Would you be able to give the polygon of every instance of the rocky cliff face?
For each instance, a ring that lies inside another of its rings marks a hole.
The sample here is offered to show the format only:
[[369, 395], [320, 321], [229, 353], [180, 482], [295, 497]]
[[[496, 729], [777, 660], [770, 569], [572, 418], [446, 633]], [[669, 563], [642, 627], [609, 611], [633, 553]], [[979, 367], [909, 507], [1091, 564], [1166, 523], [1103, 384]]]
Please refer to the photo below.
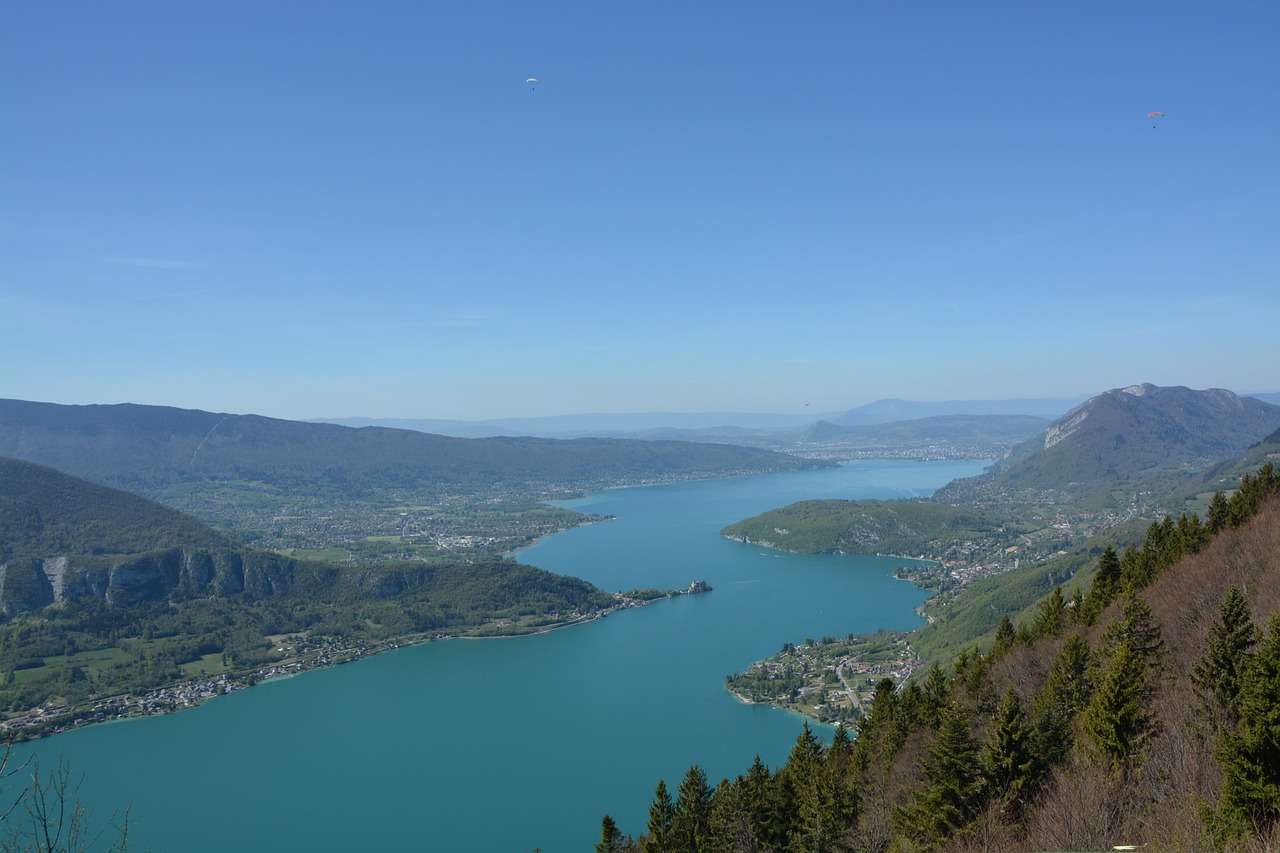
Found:
[[0, 611], [9, 612], [34, 609], [85, 596], [103, 598], [109, 606], [129, 606], [145, 601], [160, 601], [174, 594], [227, 596], [246, 592], [263, 597], [286, 593], [293, 588], [297, 562], [274, 554], [223, 549], [174, 549], [116, 558], [59, 556], [52, 558], [16, 560], [0, 565]]

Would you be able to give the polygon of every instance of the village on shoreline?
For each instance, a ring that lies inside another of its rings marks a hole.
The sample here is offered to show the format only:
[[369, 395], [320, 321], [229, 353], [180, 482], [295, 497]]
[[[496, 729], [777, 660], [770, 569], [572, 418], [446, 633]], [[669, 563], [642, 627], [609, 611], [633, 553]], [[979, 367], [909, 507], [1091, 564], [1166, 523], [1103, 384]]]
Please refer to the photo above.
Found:
[[660, 600], [712, 591], [707, 582], [695, 580], [684, 590], [636, 590], [613, 593], [613, 605], [587, 613], [571, 613], [559, 620], [536, 625], [520, 624], [510, 620], [496, 620], [474, 629], [458, 632], [407, 635], [376, 643], [353, 643], [341, 637], [312, 637], [298, 633], [272, 636], [279, 659], [269, 666], [192, 679], [141, 693], [97, 697], [75, 705], [44, 705], [0, 722], [0, 742], [18, 742], [50, 736], [93, 724], [171, 713], [195, 707], [208, 700], [275, 679], [291, 677], [304, 672], [346, 664], [384, 652], [422, 643], [453, 639], [493, 639], [537, 635], [599, 620], [619, 611], [644, 606]]

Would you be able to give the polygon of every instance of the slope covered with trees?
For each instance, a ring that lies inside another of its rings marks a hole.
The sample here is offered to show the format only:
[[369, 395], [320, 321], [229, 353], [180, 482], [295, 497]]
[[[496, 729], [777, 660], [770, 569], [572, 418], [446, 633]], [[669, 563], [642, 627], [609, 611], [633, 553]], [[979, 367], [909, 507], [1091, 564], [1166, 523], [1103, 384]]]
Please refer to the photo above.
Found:
[[[497, 558], [441, 563], [333, 564], [238, 547], [197, 520], [137, 496], [80, 480], [49, 468], [15, 460], [0, 460], [0, 540], [7, 554], [0, 561], [0, 712], [28, 735], [75, 722], [153, 709], [121, 705], [117, 698], [190, 682], [186, 696], [209, 695], [253, 679], [260, 671], [278, 666], [307, 667], [372, 652], [388, 644], [456, 634], [519, 634], [590, 618], [625, 603], [583, 581]], [[36, 706], [45, 710], [31, 718], [24, 715]]]
[[1051, 424], [1042, 436], [1019, 445], [987, 475], [949, 484], [934, 496], [943, 502], [961, 502], [1001, 495], [1053, 492], [1055, 501], [1097, 507], [1114, 504], [1118, 496], [1144, 490], [1159, 492], [1180, 488], [1188, 475], [1208, 468], [1221, 460], [1237, 457], [1280, 426], [1280, 407], [1220, 389], [1199, 390], [1144, 384], [1106, 392], [1077, 407]]
[[728, 526], [720, 534], [731, 539], [798, 553], [880, 553], [903, 554], [936, 553], [958, 540], [997, 536], [1016, 538], [1017, 531], [1008, 518], [976, 509], [918, 501], [845, 500], [830, 499], [798, 502]]
[[1280, 841], [1280, 476], [1266, 465], [1209, 516], [1158, 525], [1138, 548], [1104, 552], [1090, 592], [1068, 599], [1056, 588], [1022, 625], [1005, 619], [990, 646], [965, 650], [948, 669], [936, 666], [901, 690], [882, 680], [853, 740], [841, 729], [827, 747], [806, 728], [783, 766], [772, 771], [759, 762], [713, 787], [695, 764], [672, 795], [660, 782], [641, 839], [636, 843], [606, 817], [598, 850], [693, 851], [998, 851], [1107, 849], [1128, 843], [1147, 849], [1269, 851]]
[[511, 437], [463, 439], [381, 427], [360, 428], [132, 404], [75, 406], [0, 399], [0, 455], [41, 463], [89, 480], [154, 496], [175, 483], [209, 480], [252, 480], [280, 487], [341, 494], [420, 485], [424, 483], [487, 487], [532, 482], [586, 484], [671, 477], [722, 476], [750, 471], [787, 470], [823, 464], [758, 449], [727, 445], [609, 439], [565, 440]]
[[127, 554], [177, 546], [224, 547], [231, 544], [228, 539], [197, 519], [128, 492], [99, 486], [43, 466], [12, 459], [0, 458], [0, 562], [17, 557], [100, 554]]

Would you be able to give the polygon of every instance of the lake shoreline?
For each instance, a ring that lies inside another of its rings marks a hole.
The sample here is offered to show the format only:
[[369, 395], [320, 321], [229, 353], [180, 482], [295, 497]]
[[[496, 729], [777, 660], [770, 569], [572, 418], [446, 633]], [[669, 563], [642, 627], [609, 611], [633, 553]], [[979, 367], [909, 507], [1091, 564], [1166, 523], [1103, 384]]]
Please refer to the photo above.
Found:
[[[579, 617], [519, 631], [477, 634], [467, 632], [405, 635], [370, 644], [359, 644], [327, 649], [317, 654], [251, 670], [222, 673], [215, 677], [187, 680], [139, 694], [119, 694], [102, 697], [74, 706], [42, 707], [0, 722], [0, 742], [18, 743], [37, 740], [85, 727], [175, 713], [197, 707], [212, 699], [262, 684], [291, 678], [304, 673], [336, 667], [399, 649], [431, 642], [454, 640], [504, 640], [541, 635], [598, 621], [614, 613], [677, 597], [711, 591], [711, 586], [695, 580], [688, 588], [681, 590], [663, 590], [642, 598], [618, 592], [613, 594], [615, 602], [612, 606]], [[331, 642], [331, 638], [320, 638], [321, 643]]]

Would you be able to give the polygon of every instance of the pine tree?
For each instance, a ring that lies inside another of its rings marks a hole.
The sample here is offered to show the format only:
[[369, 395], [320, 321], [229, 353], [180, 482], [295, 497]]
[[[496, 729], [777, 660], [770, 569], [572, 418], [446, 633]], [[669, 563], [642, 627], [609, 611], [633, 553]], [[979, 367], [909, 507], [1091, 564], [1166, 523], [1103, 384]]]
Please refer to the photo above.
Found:
[[1229, 526], [1230, 522], [1230, 506], [1227, 499], [1223, 493], [1219, 491], [1214, 494], [1209, 507], [1207, 527], [1210, 533], [1216, 534]]
[[824, 853], [838, 849], [842, 839], [848, 834], [856, 822], [856, 783], [851, 773], [852, 744], [844, 727], [838, 727], [831, 747], [815, 757], [806, 747], [801, 758], [806, 772], [796, 775], [797, 819], [788, 838], [788, 850], [794, 853]]
[[948, 680], [940, 665], [935, 663], [928, 670], [920, 686], [920, 694], [921, 706], [917, 709], [920, 715], [920, 719], [930, 728], [936, 730], [941, 722], [941, 710], [947, 702], [948, 692]]
[[975, 712], [986, 714], [993, 710], [997, 699], [991, 677], [990, 659], [983, 656], [980, 650], [975, 648], [970, 654], [962, 673], [957, 669], [955, 681], [958, 681], [963, 691], [964, 699]]
[[631, 840], [621, 833], [612, 817], [606, 814], [602, 820], [601, 840], [595, 847], [596, 853], [614, 853], [631, 849]]
[[760, 847], [752, 817], [748, 796], [746, 777], [740, 776], [733, 781], [722, 780], [713, 797], [709, 820], [709, 837], [705, 849], [719, 853], [755, 853]]
[[1105, 666], [1113, 650], [1117, 648], [1123, 640], [1128, 640], [1132, 651], [1139, 656], [1145, 668], [1158, 672], [1163, 664], [1165, 650], [1160, 627], [1149, 605], [1143, 597], [1136, 594], [1127, 599], [1118, 618], [1104, 632], [1102, 640], [1102, 656], [1101, 665]]
[[696, 764], [689, 768], [678, 789], [674, 812], [668, 832], [671, 850], [692, 853], [703, 849], [709, 840], [710, 830], [709, 822], [713, 790], [709, 786], [705, 771]]
[[1005, 614], [1002, 618], [996, 630], [990, 655], [991, 658], [997, 658], [1012, 648], [1016, 641], [1017, 637], [1013, 624], [1009, 616]]
[[1066, 621], [1065, 615], [1066, 603], [1060, 586], [1056, 586], [1049, 595], [1042, 599], [1035, 617], [1033, 632], [1038, 637], [1053, 637], [1058, 635], [1064, 626]]
[[1211, 727], [1215, 729], [1223, 725], [1233, 726], [1240, 720], [1240, 704], [1243, 676], [1252, 649], [1257, 643], [1257, 630], [1251, 620], [1248, 605], [1238, 587], [1232, 586], [1228, 591], [1221, 606], [1218, 620], [1212, 624], [1205, 641], [1203, 654], [1192, 666], [1191, 679]]
[[1073, 744], [1072, 721], [1087, 705], [1092, 694], [1091, 657], [1088, 643], [1081, 634], [1073, 634], [1064, 643], [1052, 664], [1045, 683], [1033, 702], [1031, 748], [1039, 767], [1046, 768], [1059, 764], [1068, 754]]
[[1191, 554], [1199, 553], [1209, 541], [1210, 533], [1207, 527], [1201, 521], [1198, 515], [1193, 513], [1189, 516], [1184, 513], [1180, 515], [1178, 526], [1178, 535], [1184, 553]]
[[1250, 658], [1243, 674], [1240, 693], [1240, 722], [1237, 730], [1225, 729], [1219, 734], [1215, 750], [1224, 778], [1219, 807], [1219, 818], [1227, 834], [1241, 836], [1256, 833], [1260, 836], [1280, 824], [1280, 614], [1273, 613], [1256, 651]]
[[1121, 572], [1120, 558], [1112, 545], [1108, 545], [1101, 556], [1088, 594], [1085, 599], [1082, 612], [1084, 624], [1093, 624], [1106, 607], [1116, 596], [1120, 590]]
[[1145, 584], [1146, 570], [1146, 565], [1142, 552], [1132, 546], [1128, 546], [1121, 556], [1121, 572], [1120, 587], [1121, 591], [1131, 593]]
[[981, 750], [980, 761], [989, 799], [1000, 801], [1004, 810], [1016, 819], [1020, 814], [1035, 780], [1037, 762], [1032, 752], [1031, 733], [1021, 701], [1016, 691], [1009, 686], [995, 712], [990, 733]]
[[901, 747], [906, 733], [905, 714], [900, 713], [900, 700], [894, 683], [891, 679], [883, 678], [878, 682], [867, 712], [857, 723], [857, 737], [853, 743], [852, 761], [854, 772], [865, 773], [873, 765], [888, 766]]
[[650, 806], [647, 827], [647, 835], [644, 841], [643, 849], [648, 853], [675, 853], [678, 848], [672, 846], [670, 839], [670, 828], [675, 815], [675, 807], [669, 795], [665, 780], [660, 780], [655, 791], [655, 796]]
[[962, 831], [983, 807], [983, 780], [979, 770], [978, 747], [970, 732], [970, 716], [963, 708], [949, 704], [943, 711], [937, 735], [929, 746], [921, 768], [926, 780], [916, 792], [913, 802], [897, 811], [894, 818], [900, 830], [930, 847]]
[[1101, 674], [1089, 704], [1084, 711], [1082, 726], [1091, 746], [1118, 771], [1131, 765], [1148, 736], [1155, 730], [1156, 723], [1147, 706], [1152, 691], [1148, 666], [1143, 655], [1134, 649], [1132, 636], [1125, 636], [1111, 653], [1109, 666]]
[[758, 754], [757, 754], [744, 779], [744, 792], [752, 824], [758, 835], [767, 822], [771, 805], [771, 798], [773, 794], [773, 776]]
[[801, 812], [807, 797], [811, 796], [816, 777], [822, 765], [824, 748], [819, 740], [806, 723], [792, 748], [787, 761], [775, 778], [774, 796], [766, 839], [770, 846], [785, 850], [791, 843], [791, 838], [799, 832], [803, 820]]

